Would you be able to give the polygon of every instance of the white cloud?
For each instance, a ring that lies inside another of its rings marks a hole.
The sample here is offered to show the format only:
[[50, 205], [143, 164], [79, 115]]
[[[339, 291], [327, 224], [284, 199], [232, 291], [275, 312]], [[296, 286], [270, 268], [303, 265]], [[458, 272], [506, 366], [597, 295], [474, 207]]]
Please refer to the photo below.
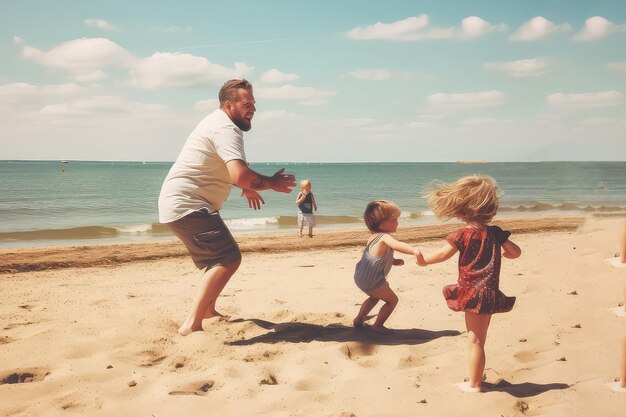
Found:
[[164, 53], [158, 52], [140, 61], [133, 69], [133, 84], [141, 88], [150, 89], [155, 89], [169, 87], [187, 87], [209, 85], [231, 78], [243, 77], [252, 72], [254, 68], [243, 63], [235, 63], [232, 68], [212, 63], [206, 58], [185, 53]]
[[194, 105], [193, 109], [197, 111], [208, 112], [206, 113], [211, 112], [219, 108], [219, 100], [217, 99], [207, 99], [209, 100], [205, 100], [197, 101]]
[[571, 28], [570, 24], [564, 24], [558, 25], [548, 20], [541, 16], [537, 16], [522, 24], [515, 33], [513, 33], [508, 39], [515, 41], [534, 41], [543, 39], [556, 32], [568, 32]]
[[38, 113], [40, 116], [65, 122], [71, 122], [71, 119], [82, 118], [87, 118], [94, 120], [137, 119], [148, 120], [158, 119], [168, 112], [168, 107], [163, 105], [132, 102], [117, 96], [97, 96], [86, 99], [65, 103], [57, 103], [44, 106]]
[[507, 26], [503, 24], [494, 25], [477, 16], [470, 16], [463, 19], [459, 28], [452, 27], [446, 28], [442, 28], [430, 26], [429, 17], [425, 13], [418, 16], [408, 18], [390, 23], [386, 23], [378, 22], [372, 25], [353, 28], [347, 34], [347, 38], [355, 40], [381, 40], [404, 41], [413, 41], [433, 39], [456, 39], [467, 40], [479, 38], [491, 32], [507, 30]]
[[455, 37], [455, 33], [453, 28], [444, 29], [434, 28], [429, 28], [429, 19], [426, 14], [422, 14], [416, 17], [411, 17], [391, 23], [387, 24], [380, 22], [369, 26], [357, 27], [349, 31], [347, 35], [349, 39], [360, 40], [383, 40], [406, 41], [412, 41], [426, 39], [447, 39]]
[[189, 26], [185, 27], [175, 26], [170, 26], [163, 29], [163, 30], [167, 32], [192, 32], [193, 30], [193, 28]]
[[327, 103], [329, 98], [335, 96], [337, 93], [331, 90], [317, 90], [311, 87], [301, 87], [290, 85], [285, 85], [278, 87], [263, 87], [255, 89], [255, 95], [259, 98], [274, 100], [292, 100], [304, 105], [319, 105]]
[[287, 74], [280, 71], [276, 69], [271, 69], [261, 74], [260, 80], [266, 83], [272, 84], [285, 83], [294, 81], [300, 78], [297, 74]]
[[622, 125], [626, 125], [626, 119], [619, 119], [607, 117], [596, 117], [594, 118], [590, 118], [584, 119], [579, 122], [581, 125], [594, 126], [609, 126]]
[[531, 77], [541, 75], [547, 72], [548, 65], [546, 60], [541, 58], [534, 58], [532, 59], [528, 59], [504, 62], [493, 62], [484, 64], [484, 68], [489, 71], [502, 72], [506, 73], [510, 76], [515, 77]]
[[614, 32], [626, 30], [626, 25], [619, 26], [600, 16], [594, 16], [586, 19], [585, 24], [580, 32], [576, 33], [573, 37], [574, 40], [583, 41], [592, 41], [604, 38]]
[[343, 128], [359, 128], [363, 127], [370, 126], [376, 123], [376, 120], [371, 118], [352, 118], [350, 119], [342, 119], [338, 121], [338, 125]]
[[439, 110], [458, 111], [480, 108], [497, 106], [502, 105], [505, 101], [505, 96], [501, 91], [492, 90], [494, 91], [453, 94], [437, 93], [428, 97], [427, 101], [430, 106]]
[[612, 91], [589, 93], [570, 94], [556, 93], [549, 95], [546, 99], [547, 104], [556, 109], [563, 110], [587, 110], [591, 109], [609, 107], [621, 105], [624, 103], [624, 95], [618, 91], [612, 90]]
[[63, 43], [46, 52], [40, 50], [27, 45], [23, 47], [22, 54], [24, 58], [33, 60], [47, 67], [62, 69], [70, 72], [82, 79], [101, 79], [105, 76], [101, 69], [108, 67], [127, 67], [133, 64], [134, 58], [126, 50], [110, 40], [103, 38], [82, 38]]
[[255, 113], [254, 120], [261, 123], [278, 120], [282, 120], [294, 117], [294, 113], [289, 112], [284, 110], [269, 110], [267, 111], [263, 111]]
[[66, 100], [85, 94], [86, 90], [78, 85], [73, 83], [54, 85], [48, 85], [38, 86], [25, 83], [12, 83], [0, 85], [0, 106], [5, 112], [8, 108], [14, 111], [25, 108], [39, 108], [41, 105], [51, 101]]
[[626, 62], [613, 62], [615, 63], [610, 63], [608, 64], [608, 68], [613, 71], [622, 72], [626, 72]]
[[475, 16], [470, 16], [462, 20], [460, 38], [463, 40], [467, 40], [479, 38], [489, 33], [496, 31], [503, 31], [507, 30], [507, 24], [502, 24], [494, 25], [479, 17]]
[[[369, 81], [376, 81], [399, 80], [404, 81], [411, 80], [419, 76], [409, 71], [393, 71], [385, 69], [358, 69], [348, 73], [340, 75], [340, 77], [348, 77], [360, 80]], [[424, 75], [418, 77], [425, 79], [433, 78]]]
[[470, 126], [488, 126], [499, 125], [507, 123], [509, 121], [494, 118], [486, 117], [477, 117], [473, 118], [469, 118], [464, 120], [460, 122], [461, 125]]
[[105, 20], [99, 19], [87, 19], [85, 20], [84, 21], [85, 25], [94, 27], [98, 27], [98, 28], [111, 31], [115, 31], [119, 29]]

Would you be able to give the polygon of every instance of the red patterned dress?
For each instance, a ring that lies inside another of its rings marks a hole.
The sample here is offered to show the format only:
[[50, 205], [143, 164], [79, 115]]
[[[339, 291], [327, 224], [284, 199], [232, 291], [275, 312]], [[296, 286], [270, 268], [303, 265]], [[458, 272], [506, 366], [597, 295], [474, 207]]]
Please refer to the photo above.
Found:
[[504, 231], [499, 226], [488, 226], [483, 229], [476, 229], [472, 227], [466, 227], [456, 231], [447, 236], [447, 241], [459, 250], [459, 276], [457, 284], [445, 286], [443, 292], [449, 308], [455, 311], [464, 311], [479, 314], [491, 314], [511, 311], [515, 302], [515, 297], [508, 297], [499, 290], [499, 277], [501, 262], [501, 245], [510, 237], [510, 232]]

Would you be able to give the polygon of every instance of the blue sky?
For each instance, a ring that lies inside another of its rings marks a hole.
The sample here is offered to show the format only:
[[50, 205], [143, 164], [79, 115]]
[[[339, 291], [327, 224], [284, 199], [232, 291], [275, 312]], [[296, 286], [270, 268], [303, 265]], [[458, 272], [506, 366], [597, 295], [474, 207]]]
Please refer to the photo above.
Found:
[[449, 161], [626, 160], [626, 4], [622, 1], [545, 0], [541, 1], [329, 1], [303, 2], [274, 0], [225, 2], [208, 1], [162, 2], [134, 1], [40, 1], [0, 2], [0, 159], [58, 159], [174, 161], [189, 132], [204, 115], [216, 108], [218, 88], [229, 78], [245, 77], [254, 83], [257, 108], [252, 130], [245, 136], [249, 161]]

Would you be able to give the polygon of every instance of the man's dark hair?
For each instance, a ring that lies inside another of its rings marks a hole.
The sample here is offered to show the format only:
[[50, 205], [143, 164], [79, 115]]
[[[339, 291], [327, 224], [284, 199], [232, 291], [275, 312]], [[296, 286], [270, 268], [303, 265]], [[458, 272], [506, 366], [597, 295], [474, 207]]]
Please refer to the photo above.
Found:
[[252, 84], [245, 79], [231, 79], [224, 83], [224, 84], [220, 90], [218, 95], [220, 106], [223, 106], [226, 101], [234, 101], [237, 97], [236, 93], [238, 89], [246, 89], [252, 91]]

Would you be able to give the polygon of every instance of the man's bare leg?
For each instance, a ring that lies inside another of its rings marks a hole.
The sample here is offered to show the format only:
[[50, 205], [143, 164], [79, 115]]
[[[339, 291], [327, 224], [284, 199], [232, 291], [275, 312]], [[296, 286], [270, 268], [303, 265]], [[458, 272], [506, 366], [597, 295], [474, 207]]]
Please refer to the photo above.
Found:
[[218, 297], [231, 277], [237, 270], [241, 261], [238, 261], [232, 264], [216, 266], [205, 271], [198, 284], [198, 288], [192, 304], [191, 312], [179, 329], [179, 333], [184, 336], [196, 331], [202, 331], [202, 322], [207, 312], [211, 312], [210, 307], [215, 312], [215, 303]]

